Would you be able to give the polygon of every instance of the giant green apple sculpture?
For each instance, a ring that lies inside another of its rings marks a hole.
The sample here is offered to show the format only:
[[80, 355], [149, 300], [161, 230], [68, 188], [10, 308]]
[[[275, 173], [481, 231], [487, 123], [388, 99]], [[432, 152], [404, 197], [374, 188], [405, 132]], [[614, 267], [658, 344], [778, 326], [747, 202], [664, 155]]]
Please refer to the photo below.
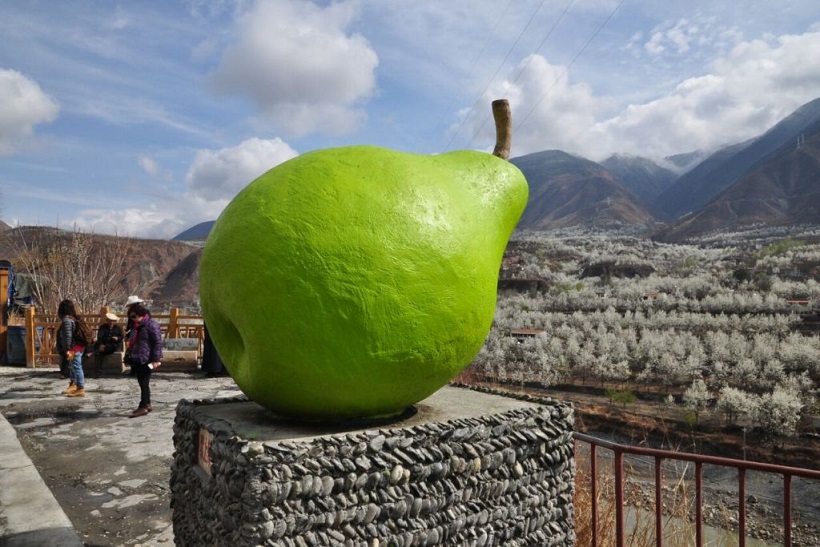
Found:
[[459, 151], [430, 156], [403, 153], [369, 145], [316, 150], [279, 165], [252, 182], [235, 197], [215, 223], [205, 246], [200, 267], [200, 297], [209, 334], [232, 377], [248, 397], [276, 413], [305, 420], [333, 420], [394, 415], [440, 389], [474, 359], [488, 332], [494, 315], [498, 272], [505, 246], [527, 202], [528, 188], [523, 174], [510, 162], [477, 151]]

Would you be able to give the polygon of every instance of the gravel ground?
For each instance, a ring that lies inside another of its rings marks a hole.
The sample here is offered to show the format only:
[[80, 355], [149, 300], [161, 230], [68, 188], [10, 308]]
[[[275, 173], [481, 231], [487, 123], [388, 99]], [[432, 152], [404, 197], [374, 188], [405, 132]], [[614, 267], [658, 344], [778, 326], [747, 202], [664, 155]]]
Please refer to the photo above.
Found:
[[133, 419], [127, 417], [140, 400], [136, 379], [126, 375], [87, 380], [88, 397], [69, 399], [59, 393], [67, 386], [67, 381], [59, 379], [58, 369], [29, 369], [0, 365], [0, 410], [17, 431], [21, 444], [86, 544], [95, 546], [128, 545], [170, 545], [174, 543], [171, 521], [169, 483], [173, 449], [173, 425], [177, 402], [182, 399], [200, 399], [235, 396], [242, 394], [230, 377], [207, 378], [201, 373], [155, 373], [152, 379], [153, 412], [147, 416]]

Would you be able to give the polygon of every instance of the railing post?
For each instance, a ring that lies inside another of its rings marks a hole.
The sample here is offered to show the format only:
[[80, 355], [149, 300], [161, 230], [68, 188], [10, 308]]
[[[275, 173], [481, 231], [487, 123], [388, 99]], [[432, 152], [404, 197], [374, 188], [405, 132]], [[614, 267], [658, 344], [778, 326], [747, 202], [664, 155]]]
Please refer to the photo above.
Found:
[[[10, 311], [6, 308], [12, 303], [8, 300], [9, 268], [0, 268], [0, 308], [2, 308], [3, 312]], [[5, 352], [7, 347], [7, 320], [1, 320], [0, 323], [0, 352]], [[5, 319], [9, 317], [4, 314]]]
[[792, 543], [792, 538], [791, 503], [791, 480], [792, 478], [790, 474], [784, 474], [783, 478], [784, 482], [784, 488], [783, 492], [784, 498], [784, 547], [791, 547]]
[[623, 454], [619, 448], [614, 451], [615, 483], [616, 521], [616, 547], [624, 547], [625, 543], [624, 500]]
[[656, 456], [655, 461], [655, 511], [656, 509], [655, 521], [656, 547], [662, 547], [663, 543], [663, 510], [662, 487], [663, 482], [662, 463], [662, 458]]
[[696, 547], [703, 547], [704, 543], [703, 542], [703, 464], [700, 462], [695, 462], [696, 513]]
[[197, 346], [198, 356], [201, 360], [203, 354], [204, 346], [205, 327], [203, 321], [203, 324], [198, 326], [197, 331], [197, 335], [198, 341]]
[[739, 484], [738, 488], [739, 492], [738, 509], [739, 515], [738, 519], [739, 523], [738, 543], [739, 547], [745, 547], [746, 543], [746, 468], [738, 468], [738, 478]]
[[168, 330], [167, 338], [179, 338], [179, 320], [180, 308], [171, 308], [170, 312]]
[[597, 446], [594, 444], [590, 444], [590, 465], [591, 485], [590, 489], [592, 513], [591, 517], [592, 539], [592, 547], [598, 547], [598, 507], [597, 503], [598, 499], [597, 484], [597, 455], [596, 450]]
[[25, 343], [26, 365], [27, 368], [35, 368], [35, 339], [36, 335], [34, 319], [35, 311], [35, 307], [33, 306], [26, 308], [24, 323], [25, 321]]

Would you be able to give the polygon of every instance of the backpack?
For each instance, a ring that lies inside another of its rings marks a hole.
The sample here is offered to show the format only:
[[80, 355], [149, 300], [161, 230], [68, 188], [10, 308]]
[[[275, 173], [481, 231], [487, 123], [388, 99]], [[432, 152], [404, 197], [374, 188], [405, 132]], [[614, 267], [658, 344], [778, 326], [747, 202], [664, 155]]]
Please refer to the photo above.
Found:
[[73, 343], [85, 347], [90, 346], [93, 342], [93, 337], [89, 327], [82, 318], [76, 317], [74, 320]]

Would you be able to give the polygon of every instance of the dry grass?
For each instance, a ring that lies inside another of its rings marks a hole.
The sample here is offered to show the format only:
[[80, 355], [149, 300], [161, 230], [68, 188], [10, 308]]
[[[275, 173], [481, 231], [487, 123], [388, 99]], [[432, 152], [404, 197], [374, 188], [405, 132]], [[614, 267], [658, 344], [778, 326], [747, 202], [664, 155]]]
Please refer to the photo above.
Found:
[[25, 326], [25, 319], [23, 315], [14, 313], [8, 315], [7, 324], [9, 326]]
[[[670, 409], [664, 405], [638, 403], [627, 408], [606, 404], [603, 397], [553, 390], [525, 389], [478, 380], [467, 371], [462, 378], [465, 382], [510, 392], [527, 393], [533, 396], [549, 396], [574, 403], [576, 415], [576, 428], [580, 431], [619, 431], [627, 445], [659, 446], [668, 450], [700, 453], [739, 458], [741, 453], [748, 453], [750, 460], [773, 461], [772, 446], [761, 443], [744, 444], [738, 433], [731, 433], [719, 428], [709, 431], [681, 427], [681, 423], [668, 417]], [[662, 534], [664, 547], [690, 546], [695, 544], [695, 506], [696, 496], [692, 464], [682, 461], [664, 460]], [[653, 463], [644, 461], [641, 469], [635, 469], [630, 456], [624, 458], [626, 482], [625, 493], [627, 512], [625, 545], [634, 547], [655, 546], [655, 504]], [[737, 491], [710, 490], [705, 482], [704, 519], [711, 528], [706, 528], [704, 542], [707, 547], [732, 547], [738, 545], [737, 532], [738, 526]], [[611, 451], [598, 449], [598, 547], [615, 546], [614, 480]], [[592, 547], [592, 505], [590, 497], [589, 454], [584, 443], [578, 443], [576, 455], [575, 526], [578, 546]], [[764, 538], [771, 538], [775, 546], [782, 537], [780, 506], [776, 502], [770, 507], [764, 504], [747, 507], [747, 535], [753, 536], [750, 525], [756, 520], [758, 530], [765, 526]], [[781, 447], [776, 454], [776, 463], [816, 468], [816, 443], [801, 437], [800, 442]], [[816, 519], [810, 519], [812, 531], [799, 529], [800, 515], [794, 515], [793, 538], [807, 536], [810, 540], [796, 544], [819, 545], [814, 534]]]
[[[574, 505], [576, 545], [593, 546], [593, 507], [590, 481], [591, 477], [588, 465], [584, 466], [578, 465], [576, 469]], [[616, 520], [614, 497], [614, 483], [610, 481], [603, 481], [600, 471], [598, 474], [596, 504], [598, 510], [596, 526], [599, 546], [614, 545]]]
[[[691, 469], [684, 468], [674, 472], [675, 477], [665, 476], [662, 497], [662, 534], [664, 547], [688, 547], [695, 544], [695, 528], [692, 522], [695, 512], [695, 495], [694, 486], [686, 476]], [[628, 467], [628, 460], [625, 460], [625, 528], [624, 533], [625, 545], [633, 547], [652, 547], [656, 545], [654, 484], [652, 480], [643, 483], [632, 477], [641, 473]], [[597, 547], [614, 547], [616, 543], [616, 523], [615, 484], [611, 461], [601, 461], [599, 456], [597, 479]], [[591, 495], [591, 478], [588, 454], [577, 454], [576, 483], [574, 504], [577, 545], [593, 547], [592, 519], [593, 505]], [[712, 534], [705, 543], [711, 547], [737, 545], [737, 540], [732, 533]], [[725, 529], [732, 529], [731, 516], [728, 512], [725, 516]]]

